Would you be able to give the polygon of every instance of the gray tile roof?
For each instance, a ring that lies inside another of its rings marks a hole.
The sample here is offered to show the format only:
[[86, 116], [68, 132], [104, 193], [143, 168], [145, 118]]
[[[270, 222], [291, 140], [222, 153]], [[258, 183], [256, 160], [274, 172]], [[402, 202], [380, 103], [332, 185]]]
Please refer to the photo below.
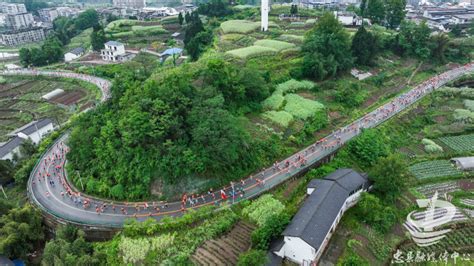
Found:
[[105, 43], [106, 45], [113, 46], [122, 46], [123, 44], [119, 42], [115, 41], [109, 41]]
[[311, 181], [308, 186], [315, 189], [305, 202], [284, 231], [282, 235], [287, 236], [299, 237], [317, 250], [320, 246], [335, 220], [345, 201], [352, 191], [358, 189], [361, 185], [364, 186], [368, 183], [367, 179], [358, 173], [350, 169], [340, 169], [321, 179], [316, 179]]
[[68, 52], [76, 55], [80, 55], [84, 53], [85, 51], [82, 47], [79, 47], [75, 48]]
[[48, 118], [46, 118], [38, 121], [34, 121], [27, 124], [11, 133], [10, 135], [20, 133], [20, 132], [25, 134], [26, 135], [30, 135], [36, 131], [36, 127], [38, 129], [40, 129], [46, 126], [51, 123], [53, 123], [52, 119]]
[[0, 147], [0, 158], [2, 158], [9, 153], [20, 146], [23, 142], [24, 140], [21, 138], [19, 137], [15, 137], [11, 139], [10, 140]]

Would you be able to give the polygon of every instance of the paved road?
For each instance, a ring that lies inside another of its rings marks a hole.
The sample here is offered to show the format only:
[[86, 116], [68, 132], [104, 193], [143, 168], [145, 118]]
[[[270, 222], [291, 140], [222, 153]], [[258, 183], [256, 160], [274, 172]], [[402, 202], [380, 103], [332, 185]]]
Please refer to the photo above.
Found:
[[127, 218], [134, 218], [142, 220], [152, 217], [158, 220], [166, 215], [179, 216], [187, 210], [209, 205], [219, 205], [223, 202], [231, 203], [256, 196], [294, 176], [314, 163], [331, 154], [342, 145], [359, 134], [361, 129], [374, 127], [388, 119], [447, 82], [455, 79], [466, 73], [474, 71], [474, 62], [451, 70], [432, 78], [353, 122], [341, 128], [306, 148], [254, 175], [227, 187], [200, 195], [183, 195], [182, 201], [166, 203], [162, 202], [142, 202], [138, 203], [114, 202], [93, 198], [78, 192], [68, 184], [64, 168], [68, 148], [65, 144], [68, 135], [62, 136], [43, 156], [32, 172], [28, 184], [28, 188], [31, 200], [45, 211], [58, 217], [72, 222], [96, 226], [121, 227]]

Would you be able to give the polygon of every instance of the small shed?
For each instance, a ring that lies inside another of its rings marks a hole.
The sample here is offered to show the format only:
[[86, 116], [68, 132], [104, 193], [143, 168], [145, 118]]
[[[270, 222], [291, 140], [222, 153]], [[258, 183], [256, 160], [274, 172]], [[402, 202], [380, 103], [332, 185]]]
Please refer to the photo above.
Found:
[[84, 54], [85, 50], [81, 47], [76, 47], [78, 48], [73, 49], [65, 54], [64, 56], [64, 60], [67, 62], [71, 61], [80, 57]]
[[457, 158], [452, 158], [451, 161], [458, 169], [465, 171], [473, 171], [474, 169], [474, 157], [461, 157]]

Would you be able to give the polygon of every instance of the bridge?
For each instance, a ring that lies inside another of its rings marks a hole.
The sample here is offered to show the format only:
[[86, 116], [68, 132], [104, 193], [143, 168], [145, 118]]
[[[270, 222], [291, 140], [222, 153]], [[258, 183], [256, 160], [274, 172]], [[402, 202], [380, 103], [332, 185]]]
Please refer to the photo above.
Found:
[[[465, 74], [474, 70], [474, 62], [466, 65], [449, 70], [422, 83], [354, 121], [281, 161], [261, 171], [221, 189], [198, 196], [190, 195], [183, 196], [182, 201], [172, 202], [114, 202], [110, 200], [98, 198], [81, 193], [70, 184], [64, 167], [68, 150], [66, 143], [68, 135], [63, 135], [43, 154], [31, 173], [27, 187], [30, 200], [34, 205], [42, 210], [45, 216], [59, 223], [71, 223], [91, 229], [109, 229], [113, 231], [122, 228], [126, 219], [135, 219], [142, 221], [151, 218], [159, 220], [166, 216], [180, 216], [188, 210], [210, 205], [220, 206], [223, 202], [234, 204], [244, 199], [253, 198], [269, 190], [291, 178], [303, 174], [315, 165], [326, 161], [343, 145], [361, 133], [362, 129], [375, 127], [399, 113], [439, 87]], [[81, 76], [81, 80], [91, 82], [100, 88], [103, 93], [102, 101], [107, 100], [110, 96], [110, 82], [92, 76]], [[26, 74], [57, 76], [51, 72], [33, 72], [17, 71], [16, 74]], [[66, 76], [70, 78], [78, 74], [61, 72], [60, 76]]]

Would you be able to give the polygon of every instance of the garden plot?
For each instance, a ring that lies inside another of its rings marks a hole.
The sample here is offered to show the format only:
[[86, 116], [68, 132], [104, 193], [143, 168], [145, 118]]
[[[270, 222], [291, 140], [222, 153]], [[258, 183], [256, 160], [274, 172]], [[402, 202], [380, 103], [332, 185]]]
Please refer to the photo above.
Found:
[[439, 138], [439, 140], [445, 144], [445, 145], [454, 150], [460, 152], [470, 151], [474, 151], [474, 134], [470, 134], [468, 135], [452, 136]]
[[73, 91], [69, 91], [56, 96], [52, 98], [51, 99], [50, 101], [54, 103], [70, 106], [75, 104], [80, 101], [80, 100], [86, 96], [85, 92], [80, 90], [77, 90]]
[[447, 160], [434, 160], [432, 161], [428, 161], [415, 164], [409, 167], [409, 171], [417, 178], [420, 179], [440, 177], [453, 176], [460, 176], [463, 172], [455, 167]]
[[436, 192], [437, 190], [440, 195], [460, 190], [460, 188], [457, 181], [452, 181], [448, 182], [438, 183], [426, 185], [419, 187], [416, 188], [416, 190], [427, 197], [432, 197]]
[[222, 23], [221, 23], [220, 27], [225, 34], [230, 33], [237, 33], [246, 34], [254, 31], [260, 28], [260, 22], [255, 22], [244, 20], [229, 20]]
[[277, 53], [277, 51], [271, 48], [260, 46], [251, 46], [249, 47], [241, 48], [228, 51], [226, 54], [243, 59], [247, 60], [248, 59], [269, 55], [273, 55]]
[[324, 110], [324, 105], [316, 101], [310, 100], [302, 97], [296, 94], [288, 94], [285, 96], [286, 104], [284, 110], [292, 115], [297, 118], [304, 120], [314, 116], [318, 112]]
[[465, 205], [472, 207], [474, 207], [474, 199], [464, 198], [466, 199], [460, 199], [460, 203], [461, 203]]
[[294, 44], [282, 41], [278, 41], [274, 40], [265, 39], [263, 40], [259, 40], [254, 43], [254, 45], [259, 46], [270, 48], [275, 50], [279, 52], [289, 49], [296, 48], [296, 45]]
[[293, 116], [289, 113], [285, 111], [268, 111], [262, 114], [263, 118], [265, 118], [270, 120], [280, 126], [286, 128], [290, 125], [293, 120]]

